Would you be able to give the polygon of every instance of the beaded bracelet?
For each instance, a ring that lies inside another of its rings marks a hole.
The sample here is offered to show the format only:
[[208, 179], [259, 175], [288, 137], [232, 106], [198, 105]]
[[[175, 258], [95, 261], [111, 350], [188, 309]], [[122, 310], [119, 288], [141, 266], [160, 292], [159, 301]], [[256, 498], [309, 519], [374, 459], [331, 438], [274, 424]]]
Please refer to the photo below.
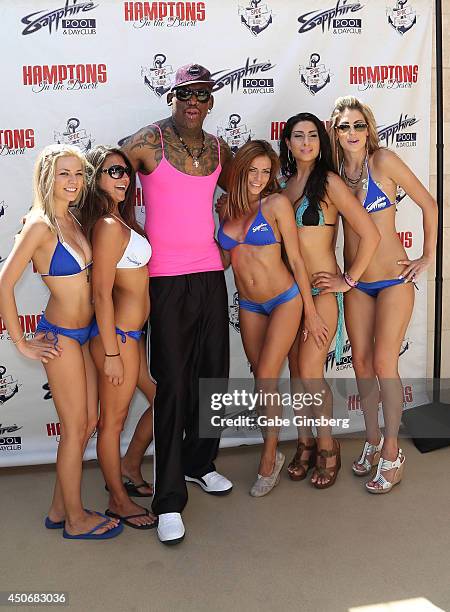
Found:
[[344, 271], [343, 278], [347, 285], [351, 287], [352, 288], [356, 288], [358, 285], [358, 281], [353, 280], [348, 274], [349, 273], [345, 272]]

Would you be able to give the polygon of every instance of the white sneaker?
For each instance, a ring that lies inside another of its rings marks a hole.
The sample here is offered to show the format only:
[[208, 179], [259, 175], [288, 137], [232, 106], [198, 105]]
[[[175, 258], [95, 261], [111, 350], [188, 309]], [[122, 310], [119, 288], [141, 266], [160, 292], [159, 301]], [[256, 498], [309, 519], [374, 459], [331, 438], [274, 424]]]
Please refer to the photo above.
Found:
[[232, 482], [222, 475], [215, 471], [211, 471], [200, 478], [196, 478], [188, 476], [184, 476], [187, 482], [193, 482], [201, 486], [204, 491], [210, 494], [219, 496], [221, 495], [225, 495], [231, 492], [233, 486]]
[[159, 515], [158, 520], [157, 534], [160, 541], [161, 542], [168, 545], [172, 545], [180, 542], [184, 539], [185, 533], [185, 528], [180, 513], [173, 512], [169, 513], [164, 513]]

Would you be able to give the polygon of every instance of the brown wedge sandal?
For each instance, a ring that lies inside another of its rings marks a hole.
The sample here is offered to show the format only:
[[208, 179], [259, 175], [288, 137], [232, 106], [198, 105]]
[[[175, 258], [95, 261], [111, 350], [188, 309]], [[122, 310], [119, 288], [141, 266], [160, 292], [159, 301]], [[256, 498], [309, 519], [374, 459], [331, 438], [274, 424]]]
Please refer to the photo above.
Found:
[[[311, 481], [311, 484], [318, 489], [324, 489], [332, 486], [335, 482], [339, 471], [341, 467], [340, 448], [339, 442], [335, 439], [333, 439], [333, 450], [317, 450], [317, 457], [316, 466], [313, 474], [318, 478], [326, 478], [325, 482], [320, 484], [316, 482]], [[327, 465], [327, 459], [334, 457], [336, 458], [334, 465]]]
[[[298, 442], [297, 450], [287, 469], [289, 477], [294, 481], [300, 481], [306, 478], [308, 472], [316, 463], [316, 459], [317, 447], [315, 442], [309, 446], [302, 442]], [[303, 458], [304, 453], [309, 453], [308, 458]]]

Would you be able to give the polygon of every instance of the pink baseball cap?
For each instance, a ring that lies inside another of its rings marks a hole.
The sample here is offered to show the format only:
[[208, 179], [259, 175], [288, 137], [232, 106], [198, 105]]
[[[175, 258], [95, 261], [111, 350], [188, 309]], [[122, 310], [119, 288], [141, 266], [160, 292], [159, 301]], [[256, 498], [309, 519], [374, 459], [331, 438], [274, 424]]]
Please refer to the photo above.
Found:
[[211, 77], [211, 73], [205, 67], [195, 63], [191, 63], [181, 67], [177, 71], [175, 77], [175, 83], [171, 88], [171, 92], [178, 87], [188, 85], [195, 83], [200, 83], [214, 85], [215, 81]]

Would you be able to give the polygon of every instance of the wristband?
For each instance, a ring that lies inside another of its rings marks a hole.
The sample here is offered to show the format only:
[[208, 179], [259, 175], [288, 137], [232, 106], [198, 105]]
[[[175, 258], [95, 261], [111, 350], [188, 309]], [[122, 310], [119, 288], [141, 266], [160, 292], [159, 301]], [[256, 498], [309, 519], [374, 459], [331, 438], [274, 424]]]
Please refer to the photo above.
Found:
[[348, 274], [347, 272], [344, 272], [343, 277], [344, 280], [348, 286], [352, 288], [356, 288], [358, 285], [358, 281], [353, 280]]
[[120, 351], [119, 353], [113, 354], [106, 354], [105, 352], [105, 356], [108, 357], [113, 357], [120, 356]]
[[25, 338], [25, 332], [23, 332], [22, 336], [16, 341], [12, 340], [12, 338], [10, 338], [11, 342], [15, 345], [17, 345], [21, 340]]

